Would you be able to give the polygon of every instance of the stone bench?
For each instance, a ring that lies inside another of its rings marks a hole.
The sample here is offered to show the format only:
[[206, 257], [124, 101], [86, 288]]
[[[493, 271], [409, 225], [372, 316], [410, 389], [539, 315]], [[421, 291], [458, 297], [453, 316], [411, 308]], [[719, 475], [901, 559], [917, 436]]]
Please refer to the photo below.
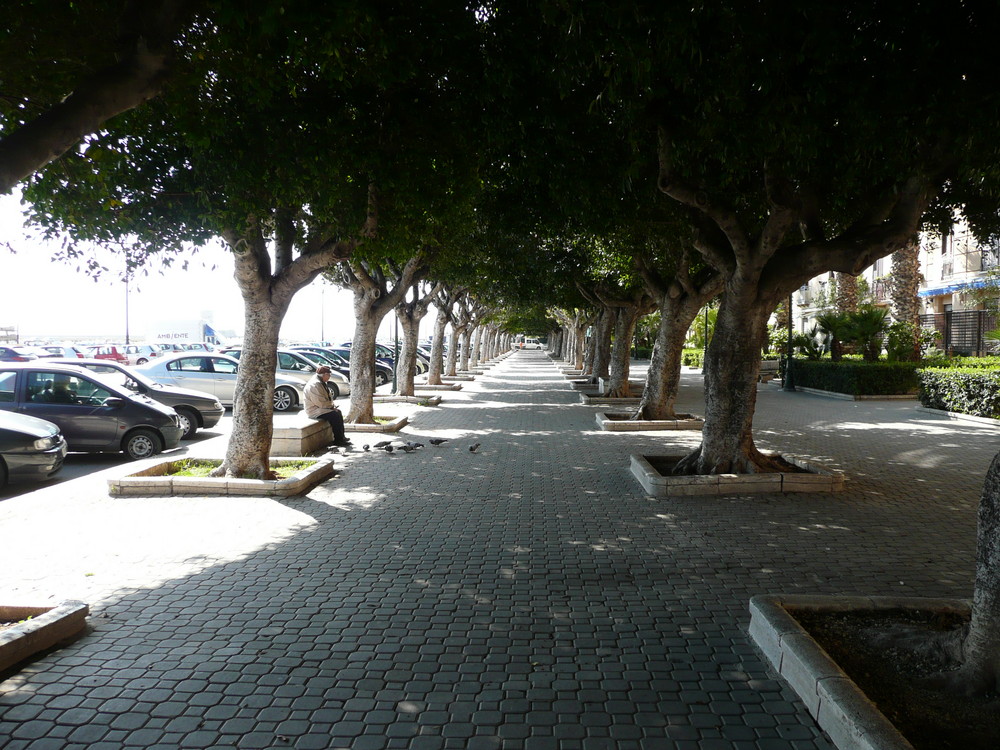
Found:
[[270, 456], [306, 456], [325, 448], [333, 441], [332, 427], [324, 420], [315, 420], [307, 417], [304, 411], [299, 411], [293, 414], [275, 414], [273, 421], [273, 431]]

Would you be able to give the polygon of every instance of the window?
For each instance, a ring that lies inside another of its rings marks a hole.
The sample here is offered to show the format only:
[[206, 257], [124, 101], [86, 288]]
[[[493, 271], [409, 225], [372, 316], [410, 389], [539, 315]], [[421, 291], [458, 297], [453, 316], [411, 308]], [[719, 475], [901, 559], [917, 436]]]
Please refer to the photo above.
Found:
[[14, 391], [16, 380], [16, 373], [11, 372], [0, 373], [0, 402], [5, 403], [10, 403], [14, 401]]
[[27, 385], [30, 400], [34, 402], [75, 405], [100, 405], [115, 395], [92, 381], [78, 376], [57, 372], [36, 371], [28, 373]]
[[231, 374], [235, 374], [237, 370], [237, 365], [234, 363], [224, 359], [216, 358], [209, 359], [214, 366], [214, 371], [218, 373]]
[[207, 358], [201, 357], [186, 357], [167, 364], [167, 369], [172, 371], [195, 372], [212, 372], [211, 363]]

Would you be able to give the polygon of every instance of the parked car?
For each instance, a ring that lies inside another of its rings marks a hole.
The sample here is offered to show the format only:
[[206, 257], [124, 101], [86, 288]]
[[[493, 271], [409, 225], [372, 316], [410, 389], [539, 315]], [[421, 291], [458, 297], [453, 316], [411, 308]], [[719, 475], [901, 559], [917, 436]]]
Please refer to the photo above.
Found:
[[89, 359], [67, 360], [54, 360], [66, 364], [74, 364], [102, 375], [132, 392], [147, 396], [158, 402], [174, 409], [177, 413], [184, 431], [181, 439], [191, 439], [198, 429], [214, 427], [221, 419], [226, 411], [217, 397], [208, 393], [159, 383], [145, 374], [133, 368], [129, 368], [112, 361]]
[[[376, 358], [375, 369], [375, 383], [376, 387], [381, 386], [391, 381], [393, 377], [393, 372], [392, 367], [377, 359]], [[351, 348], [344, 348], [336, 347], [331, 350], [349, 362], [350, 360]]]
[[123, 349], [128, 360], [127, 364], [132, 365], [139, 365], [144, 364], [153, 358], [161, 356], [163, 352], [160, 347], [153, 345], [143, 344], [141, 345], [125, 345]]
[[9, 411], [0, 411], [0, 489], [9, 482], [32, 481], [42, 481], [55, 475], [62, 467], [67, 451], [67, 444], [58, 426], [52, 422]]
[[[222, 353], [207, 353], [185, 352], [166, 355], [134, 369], [158, 382], [213, 394], [226, 408], [234, 405], [238, 360]], [[276, 376], [273, 397], [273, 408], [280, 412], [292, 410], [303, 402], [304, 397], [301, 380]]]
[[543, 345], [539, 339], [534, 337], [526, 337], [521, 344], [520, 348], [525, 349], [534, 349], [541, 350], [543, 347]]
[[0, 409], [48, 420], [58, 425], [71, 451], [94, 452], [124, 452], [132, 459], [146, 458], [166, 449], [176, 448], [182, 432], [180, 421], [175, 411], [144, 396], [132, 393], [99, 375], [72, 365], [58, 364], [43, 360], [26, 363], [11, 363], [0, 366]]
[[17, 346], [0, 346], [0, 362], [24, 362], [38, 359], [38, 356], [27, 347]]
[[[276, 374], [285, 377], [299, 380], [303, 385], [308, 382], [315, 373], [317, 365], [302, 353], [291, 349], [278, 349], [277, 354], [277, 363]], [[350, 391], [349, 379], [338, 371], [334, 371], [327, 385], [333, 399], [343, 395], [348, 395]], [[221, 352], [239, 359], [242, 349], [234, 347]]]
[[128, 358], [124, 350], [124, 346], [114, 345], [97, 345], [89, 348], [87, 353], [89, 357], [97, 359], [105, 359], [115, 361], [125, 365], [129, 364]]
[[88, 356], [85, 348], [79, 346], [68, 344], [62, 345], [44, 345], [41, 348], [47, 351], [51, 357], [58, 358], [83, 358]]
[[217, 351], [217, 347], [209, 342], [183, 342], [179, 345], [186, 351], [212, 352]]
[[[331, 357], [316, 351], [292, 348], [290, 352], [300, 355], [306, 359], [316, 367], [323, 366], [329, 367], [332, 372], [331, 377], [327, 384], [333, 398], [350, 395], [351, 391], [349, 377], [349, 363], [344, 363], [338, 357], [336, 361]], [[343, 363], [347, 365], [346, 372], [343, 367]]]
[[311, 353], [323, 358], [323, 363], [344, 375], [349, 377], [350, 365], [349, 360], [336, 353], [333, 349], [319, 345], [303, 345], [291, 347], [292, 351], [299, 351], [308, 355]]

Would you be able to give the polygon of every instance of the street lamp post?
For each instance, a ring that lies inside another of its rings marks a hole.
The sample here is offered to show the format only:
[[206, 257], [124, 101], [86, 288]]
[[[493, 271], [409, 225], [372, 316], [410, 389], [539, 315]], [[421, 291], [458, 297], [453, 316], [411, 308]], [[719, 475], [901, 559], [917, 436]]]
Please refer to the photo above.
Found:
[[795, 391], [792, 369], [793, 355], [793, 322], [792, 317], [793, 311], [792, 307], [793, 301], [792, 295], [790, 292], [787, 303], [788, 306], [786, 360], [785, 369], [782, 386], [783, 391]]

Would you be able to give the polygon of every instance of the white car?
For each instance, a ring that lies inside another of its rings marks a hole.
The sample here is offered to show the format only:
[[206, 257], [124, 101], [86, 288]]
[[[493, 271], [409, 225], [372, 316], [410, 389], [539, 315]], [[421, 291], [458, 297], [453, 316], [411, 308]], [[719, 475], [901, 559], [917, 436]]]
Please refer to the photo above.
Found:
[[[303, 385], [309, 381], [316, 372], [317, 365], [301, 352], [287, 349], [278, 349], [277, 354], [278, 361], [275, 375], [297, 380]], [[351, 390], [348, 378], [334, 369], [327, 384], [333, 399], [350, 394]], [[223, 349], [223, 353], [238, 359], [242, 350], [238, 348]]]
[[[232, 407], [234, 403], [237, 374], [239, 363], [235, 358], [219, 353], [178, 352], [173, 354], [167, 354], [135, 369], [159, 382], [212, 394], [225, 406]], [[273, 402], [274, 410], [282, 412], [292, 410], [305, 401], [301, 380], [276, 375]]]

